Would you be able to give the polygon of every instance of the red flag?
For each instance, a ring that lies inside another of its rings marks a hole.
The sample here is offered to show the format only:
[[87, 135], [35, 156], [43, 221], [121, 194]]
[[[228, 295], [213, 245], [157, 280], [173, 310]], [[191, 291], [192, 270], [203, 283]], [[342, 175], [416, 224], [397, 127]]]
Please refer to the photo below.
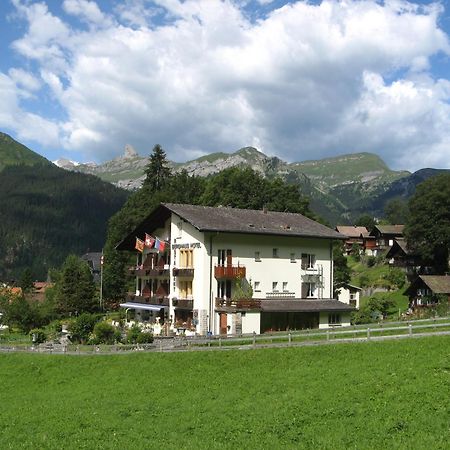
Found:
[[162, 252], [164, 252], [166, 244], [166, 242], [164, 241], [160, 241], [159, 247], [159, 251]]
[[155, 243], [155, 239], [150, 235], [146, 233], [145, 234], [145, 245], [146, 247], [151, 248], [153, 247]]
[[136, 237], [136, 240], [135, 249], [141, 252], [145, 251], [144, 250], [145, 242], [140, 239]]

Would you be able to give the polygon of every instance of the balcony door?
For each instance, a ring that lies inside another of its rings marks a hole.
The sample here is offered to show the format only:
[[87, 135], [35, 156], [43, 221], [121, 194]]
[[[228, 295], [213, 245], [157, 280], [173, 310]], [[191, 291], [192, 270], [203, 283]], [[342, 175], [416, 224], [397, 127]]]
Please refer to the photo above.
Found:
[[217, 297], [223, 299], [230, 299], [231, 297], [231, 280], [221, 280], [223, 281], [218, 281], [217, 286]]
[[218, 252], [218, 265], [221, 266], [232, 266], [232, 250], [230, 249], [219, 249]]

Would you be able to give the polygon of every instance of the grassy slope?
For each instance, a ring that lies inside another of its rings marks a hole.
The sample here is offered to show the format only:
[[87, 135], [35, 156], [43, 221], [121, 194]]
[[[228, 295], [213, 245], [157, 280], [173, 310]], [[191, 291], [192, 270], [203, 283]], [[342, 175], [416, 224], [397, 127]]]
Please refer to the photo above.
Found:
[[43, 164], [50, 164], [49, 161], [44, 158], [13, 139], [7, 134], [0, 132], [0, 171], [6, 166], [23, 164], [28, 165], [33, 165], [38, 163]]
[[450, 360], [448, 350], [450, 337], [431, 337], [407, 341], [327, 346], [323, 347], [173, 354], [142, 354], [90, 357], [59, 356], [32, 354], [0, 354], [0, 396], [2, 400], [0, 444], [1, 448], [251, 448], [444, 448], [448, 445], [450, 415], [447, 401]]
[[[367, 276], [369, 286], [374, 287], [383, 285], [383, 276], [388, 274], [390, 269], [388, 265], [384, 264], [378, 264], [372, 267], [368, 267], [362, 263], [355, 261], [354, 257], [349, 257], [348, 260], [349, 267], [351, 268], [351, 279], [350, 283], [359, 287], [360, 283], [359, 280], [362, 275]], [[403, 295], [403, 293], [407, 286], [405, 285], [402, 289], [385, 292], [377, 292], [372, 295], [376, 297], [385, 297], [393, 300], [395, 306], [392, 307], [388, 315], [395, 319], [398, 318], [398, 311], [404, 312], [407, 310], [409, 302], [407, 296]], [[361, 297], [361, 306], [365, 304], [370, 297]]]

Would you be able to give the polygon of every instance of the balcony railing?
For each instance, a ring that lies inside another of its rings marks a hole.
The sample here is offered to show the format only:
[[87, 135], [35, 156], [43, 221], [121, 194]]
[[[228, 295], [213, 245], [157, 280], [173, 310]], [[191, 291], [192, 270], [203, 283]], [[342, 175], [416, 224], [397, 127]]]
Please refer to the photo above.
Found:
[[225, 279], [246, 278], [246, 270], [245, 266], [230, 266], [232, 265], [224, 266], [216, 265], [214, 269], [214, 275], [216, 279]]
[[190, 277], [191, 279], [194, 275], [194, 269], [192, 268], [173, 268], [172, 272], [173, 276], [186, 277]]
[[129, 274], [132, 276], [136, 276], [141, 277], [146, 276], [155, 277], [160, 276], [169, 277], [169, 268], [168, 264], [163, 266], [156, 266], [152, 268], [141, 266], [133, 267], [129, 268]]
[[282, 291], [284, 292], [266, 292], [266, 299], [284, 299], [295, 298], [295, 292], [286, 292]]
[[169, 306], [169, 297], [164, 296], [138, 295], [136, 295], [131, 293], [127, 295], [127, 301], [135, 303], [148, 304], [156, 305]]
[[215, 304], [216, 308], [231, 308], [237, 310], [261, 310], [261, 300], [251, 299], [230, 299], [216, 298]]
[[174, 307], [180, 309], [185, 309], [192, 310], [193, 308], [193, 299], [185, 299], [173, 298], [172, 301]]

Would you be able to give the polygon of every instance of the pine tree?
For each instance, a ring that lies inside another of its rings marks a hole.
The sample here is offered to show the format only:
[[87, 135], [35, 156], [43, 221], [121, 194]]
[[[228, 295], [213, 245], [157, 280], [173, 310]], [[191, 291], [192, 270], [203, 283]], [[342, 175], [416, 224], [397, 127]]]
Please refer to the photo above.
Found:
[[150, 161], [145, 170], [146, 178], [144, 182], [144, 186], [149, 186], [152, 191], [161, 191], [167, 182], [171, 175], [171, 171], [169, 167], [165, 152], [161, 146], [158, 144], [153, 147], [152, 153], [150, 157]]

